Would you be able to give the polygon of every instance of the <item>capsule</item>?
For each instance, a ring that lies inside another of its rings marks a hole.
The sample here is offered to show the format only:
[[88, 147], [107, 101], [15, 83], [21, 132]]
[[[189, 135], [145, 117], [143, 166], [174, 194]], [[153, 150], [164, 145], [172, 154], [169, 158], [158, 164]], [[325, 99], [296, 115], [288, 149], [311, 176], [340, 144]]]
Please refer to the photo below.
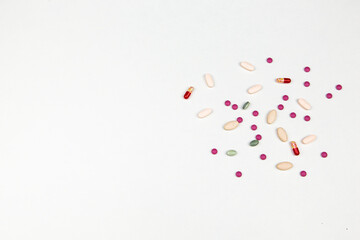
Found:
[[291, 81], [291, 79], [289, 78], [278, 78], [277, 77], [276, 82], [281, 83], [290, 83]]
[[291, 141], [290, 143], [294, 153], [296, 156], [300, 154], [299, 150], [295, 141]]
[[192, 93], [194, 89], [194, 87], [189, 87], [189, 88], [184, 95], [184, 99], [188, 99]]

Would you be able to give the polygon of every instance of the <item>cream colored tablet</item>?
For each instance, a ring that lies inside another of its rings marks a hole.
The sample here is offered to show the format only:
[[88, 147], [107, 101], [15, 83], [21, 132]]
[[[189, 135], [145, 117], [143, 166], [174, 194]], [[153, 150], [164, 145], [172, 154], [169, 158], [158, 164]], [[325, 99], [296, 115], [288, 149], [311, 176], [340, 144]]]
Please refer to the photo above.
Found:
[[281, 162], [277, 164], [276, 167], [278, 169], [283, 171], [291, 169], [293, 166], [293, 164], [289, 162]]
[[272, 110], [268, 113], [267, 118], [267, 123], [270, 124], [274, 123], [277, 117], [277, 113], [276, 110]]
[[236, 121], [230, 121], [225, 124], [223, 128], [225, 128], [223, 129], [230, 131], [228, 130], [233, 130], [238, 127], [239, 123], [239, 122], [235, 120]]
[[215, 84], [212, 76], [210, 75], [212, 74], [207, 74], [209, 73], [205, 74], [205, 81], [207, 85], [209, 88], [213, 88]]
[[302, 139], [302, 143], [305, 144], [307, 144], [312, 142], [316, 140], [317, 139], [316, 135], [308, 135], [310, 136], [306, 136], [306, 137]]
[[311, 105], [304, 99], [303, 98], [299, 98], [298, 101], [297, 101], [300, 106], [306, 110], [310, 110], [311, 109]]
[[200, 118], [204, 118], [211, 114], [213, 111], [211, 108], [206, 108], [199, 112], [197, 116]]
[[240, 66], [249, 71], [254, 71], [255, 69], [255, 67], [251, 64], [247, 62], [242, 62], [241, 61]]
[[258, 84], [253, 86], [247, 90], [249, 94], [253, 94], [261, 90], [262, 89], [262, 85]]
[[282, 128], [281, 127], [277, 128], [277, 134], [280, 140], [284, 142], [285, 142], [289, 139], [288, 138], [286, 131]]

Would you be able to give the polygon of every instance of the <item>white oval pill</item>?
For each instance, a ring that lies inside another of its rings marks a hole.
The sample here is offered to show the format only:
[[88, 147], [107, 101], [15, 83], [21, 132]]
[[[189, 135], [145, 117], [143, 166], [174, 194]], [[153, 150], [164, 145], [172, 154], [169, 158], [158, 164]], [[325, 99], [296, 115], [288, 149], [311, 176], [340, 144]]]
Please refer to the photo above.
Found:
[[311, 108], [311, 106], [305, 99], [301, 98], [299, 99], [297, 100], [299, 101], [297, 101], [300, 106], [306, 110], [310, 110]]
[[293, 166], [294, 165], [290, 162], [281, 162], [277, 164], [276, 167], [278, 169], [283, 171], [291, 169]]
[[277, 134], [280, 140], [284, 142], [285, 142], [289, 139], [288, 138], [286, 131], [281, 127], [277, 128]]
[[272, 110], [268, 113], [267, 118], [267, 123], [270, 124], [274, 123], [277, 117], [277, 113], [276, 110]]
[[262, 89], [262, 85], [258, 84], [256, 85], [255, 85], [251, 87], [247, 90], [249, 94], [253, 94], [261, 90]]
[[251, 64], [247, 62], [242, 62], [241, 61], [240, 66], [249, 71], [254, 71], [255, 69], [254, 65]]
[[306, 136], [306, 137], [302, 139], [302, 143], [305, 144], [307, 144], [312, 142], [316, 140], [317, 139], [316, 135], [308, 135], [310, 136]]
[[213, 111], [211, 108], [206, 108], [199, 112], [197, 116], [200, 118], [204, 118], [211, 114]]
[[235, 120], [236, 121], [230, 121], [225, 124], [223, 128], [226, 130], [233, 130], [238, 127], [239, 123], [239, 122]]
[[214, 85], [214, 81], [211, 75], [211, 74], [206, 73], [205, 76], [205, 81], [208, 87], [210, 88], [214, 87], [215, 83]]

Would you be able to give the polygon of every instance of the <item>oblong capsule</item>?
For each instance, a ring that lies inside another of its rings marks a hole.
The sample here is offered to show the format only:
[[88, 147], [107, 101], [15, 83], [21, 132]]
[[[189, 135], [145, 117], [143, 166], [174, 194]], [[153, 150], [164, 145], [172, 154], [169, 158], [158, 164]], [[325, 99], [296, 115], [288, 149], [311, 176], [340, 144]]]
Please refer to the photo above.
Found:
[[290, 143], [293, 151], [296, 156], [297, 156], [301, 153], [300, 152], [295, 141], [291, 141]]
[[249, 71], [254, 71], [255, 70], [255, 66], [247, 62], [242, 62], [241, 61], [240, 66]]
[[255, 85], [249, 88], [247, 91], [249, 94], [253, 94], [261, 90], [262, 89], [262, 85], [258, 84], [256, 85]]
[[250, 106], [250, 102], [247, 101], [246, 104], [245, 102], [242, 108], [244, 110], [245, 110]]
[[209, 88], [213, 88], [215, 84], [212, 76], [210, 75], [212, 74], [206, 73], [205, 76], [205, 81], [207, 85]]
[[267, 123], [270, 124], [274, 123], [277, 117], [277, 113], [276, 110], [272, 110], [268, 113], [267, 118]]
[[302, 139], [302, 143], [305, 144], [311, 143], [311, 142], [315, 141], [317, 137], [315, 136], [317, 135], [310, 135], [306, 136], [306, 137]]
[[280, 128], [277, 128], [277, 134], [279, 138], [282, 142], [286, 142], [288, 139], [288, 137], [286, 132], [282, 127], [278, 127]]
[[234, 156], [238, 153], [237, 152], [236, 150], [228, 150], [226, 153], [226, 155], [230, 156]]
[[289, 78], [278, 78], [277, 77], [276, 82], [281, 83], [287, 83], [285, 84], [290, 83], [291, 83], [291, 79]]
[[293, 166], [294, 165], [290, 162], [281, 162], [277, 164], [276, 167], [278, 169], [283, 171], [291, 169]]
[[211, 108], [207, 108], [202, 110], [198, 113], [197, 117], [198, 115], [198, 118], [204, 118], [211, 114], [213, 111]]
[[310, 104], [304, 99], [303, 98], [299, 98], [297, 101], [300, 106], [306, 110], [310, 110], [312, 108]]
[[259, 141], [257, 140], [253, 140], [248, 144], [251, 146], [257, 146], [259, 143]]
[[192, 93], [194, 89], [194, 87], [189, 87], [185, 94], [184, 95], [184, 99], [188, 99]]
[[237, 120], [233, 120], [235, 121], [230, 121], [226, 123], [223, 127], [224, 129], [228, 131], [233, 130], [238, 127], [239, 123]]

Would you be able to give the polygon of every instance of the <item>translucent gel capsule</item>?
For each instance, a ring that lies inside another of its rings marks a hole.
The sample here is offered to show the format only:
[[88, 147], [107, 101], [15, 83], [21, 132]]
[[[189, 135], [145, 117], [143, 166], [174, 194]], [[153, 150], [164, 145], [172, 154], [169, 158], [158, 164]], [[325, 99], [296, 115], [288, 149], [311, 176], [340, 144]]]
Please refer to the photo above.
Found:
[[276, 82], [281, 83], [290, 83], [291, 81], [291, 79], [289, 78], [278, 78], [277, 77]]
[[294, 153], [296, 156], [300, 154], [299, 150], [295, 141], [291, 141], [290, 143]]
[[184, 95], [184, 99], [188, 99], [192, 93], [194, 89], [194, 87], [189, 87], [189, 88]]

